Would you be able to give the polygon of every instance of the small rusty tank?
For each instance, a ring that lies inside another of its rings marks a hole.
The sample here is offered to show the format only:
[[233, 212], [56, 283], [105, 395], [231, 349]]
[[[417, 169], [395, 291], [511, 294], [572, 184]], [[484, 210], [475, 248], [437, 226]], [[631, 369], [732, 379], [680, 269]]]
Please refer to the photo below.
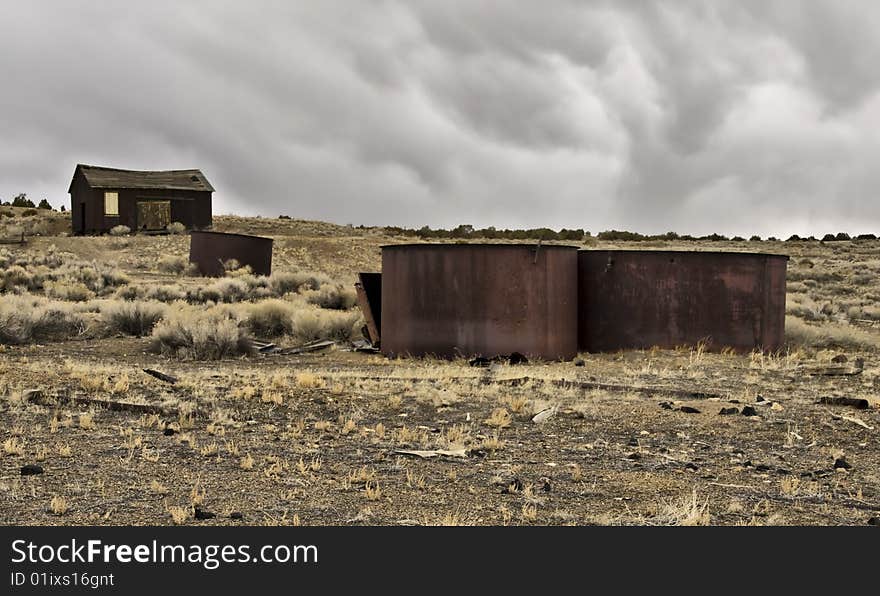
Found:
[[192, 231], [189, 262], [196, 264], [201, 274], [208, 276], [222, 276], [225, 272], [224, 263], [234, 258], [241, 266], [250, 266], [254, 274], [261, 275], [271, 275], [273, 239], [269, 238], [256, 236], [208, 231]]
[[441, 357], [474, 356], [494, 357], [517, 352], [531, 358], [554, 360], [574, 358], [577, 351], [577, 248], [572, 246], [529, 244], [426, 244], [382, 246], [381, 349], [386, 356], [433, 355]]
[[669, 348], [703, 342], [710, 349], [732, 348], [739, 351], [758, 349], [774, 352], [784, 345], [785, 304], [787, 255], [717, 252], [630, 250], [583, 250], [578, 253], [579, 303], [579, 349], [594, 352], [656, 347]]

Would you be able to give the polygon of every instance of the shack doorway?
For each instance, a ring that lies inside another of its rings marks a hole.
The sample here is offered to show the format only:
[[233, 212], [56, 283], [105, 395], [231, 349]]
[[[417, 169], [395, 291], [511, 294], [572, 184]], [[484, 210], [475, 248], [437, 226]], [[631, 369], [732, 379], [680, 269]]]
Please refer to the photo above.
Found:
[[137, 201], [137, 228], [140, 230], [161, 230], [166, 229], [171, 222], [171, 205], [170, 201]]

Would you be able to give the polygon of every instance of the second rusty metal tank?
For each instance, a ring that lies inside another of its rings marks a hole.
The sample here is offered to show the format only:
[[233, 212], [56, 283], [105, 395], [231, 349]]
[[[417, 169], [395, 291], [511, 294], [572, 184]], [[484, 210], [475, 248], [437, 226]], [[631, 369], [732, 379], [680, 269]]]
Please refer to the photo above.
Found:
[[578, 255], [579, 301], [579, 349], [592, 352], [657, 347], [670, 348], [704, 342], [710, 349], [728, 347], [742, 351], [756, 349], [771, 351], [780, 349], [784, 342], [785, 305], [787, 256], [779, 255], [742, 253], [633, 250], [581, 250]]
[[573, 358], [577, 351], [577, 248], [572, 246], [515, 244], [406, 244], [382, 246], [381, 350], [388, 355], [484, 356], [490, 357], [518, 352], [532, 358], [552, 360]]
[[208, 276], [222, 276], [225, 272], [225, 263], [233, 258], [242, 266], [250, 266], [253, 272], [258, 275], [271, 275], [273, 239], [269, 238], [239, 234], [225, 233], [206, 231], [193, 231], [191, 235], [190, 262], [196, 264], [201, 274]]

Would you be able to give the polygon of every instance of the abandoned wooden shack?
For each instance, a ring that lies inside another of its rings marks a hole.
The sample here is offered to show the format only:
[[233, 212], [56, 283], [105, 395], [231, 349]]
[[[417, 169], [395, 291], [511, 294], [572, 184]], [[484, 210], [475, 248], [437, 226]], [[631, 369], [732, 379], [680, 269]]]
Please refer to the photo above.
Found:
[[78, 164], [70, 184], [72, 228], [74, 234], [101, 234], [118, 225], [128, 226], [132, 231], [164, 231], [173, 222], [179, 222], [189, 229], [209, 229], [212, 225], [212, 194], [214, 189], [200, 170], [137, 171]]

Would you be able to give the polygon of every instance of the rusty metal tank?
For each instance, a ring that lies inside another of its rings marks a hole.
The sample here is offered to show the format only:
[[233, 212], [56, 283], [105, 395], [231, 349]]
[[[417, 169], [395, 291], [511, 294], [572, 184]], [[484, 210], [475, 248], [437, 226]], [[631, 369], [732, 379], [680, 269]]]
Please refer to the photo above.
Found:
[[785, 305], [787, 255], [714, 252], [628, 250], [581, 250], [578, 255], [579, 301], [579, 349], [594, 352], [657, 347], [670, 348], [704, 342], [709, 349], [733, 348], [739, 351], [758, 349], [773, 351], [780, 349], [784, 342]]
[[196, 264], [201, 274], [209, 276], [221, 276], [225, 274], [224, 263], [233, 258], [242, 266], [249, 265], [256, 275], [271, 275], [271, 270], [273, 239], [255, 236], [207, 231], [193, 231], [191, 235], [190, 256], [190, 262]]
[[554, 360], [574, 358], [577, 351], [577, 248], [572, 246], [519, 244], [405, 244], [382, 247], [381, 349], [385, 355], [433, 355], [442, 357], [475, 356], [493, 357], [518, 352], [532, 358]]

